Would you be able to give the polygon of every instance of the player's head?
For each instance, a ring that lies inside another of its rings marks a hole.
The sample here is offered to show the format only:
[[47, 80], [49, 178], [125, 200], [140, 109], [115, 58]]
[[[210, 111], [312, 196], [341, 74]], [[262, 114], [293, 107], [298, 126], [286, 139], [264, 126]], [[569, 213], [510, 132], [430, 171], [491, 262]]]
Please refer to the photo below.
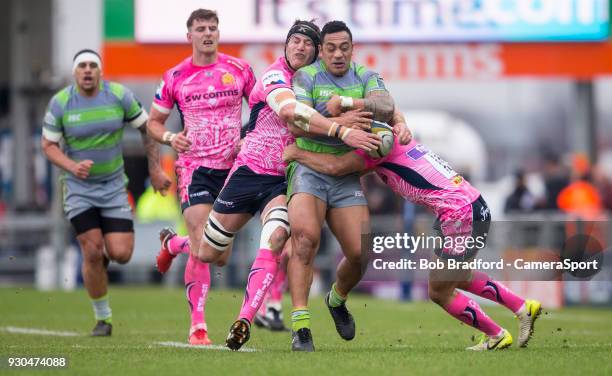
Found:
[[285, 45], [285, 57], [290, 67], [295, 70], [312, 63], [317, 60], [320, 42], [320, 28], [312, 21], [296, 20], [288, 32]]
[[217, 13], [214, 11], [206, 9], [196, 9], [190, 15], [186, 23], [188, 32], [187, 33], [187, 40], [192, 43], [194, 53], [198, 52], [206, 54], [212, 54], [217, 52], [219, 39], [219, 31], [218, 27], [219, 21]]
[[72, 70], [75, 81], [80, 91], [86, 95], [93, 95], [99, 87], [102, 67], [102, 64], [100, 56], [96, 51], [89, 49], [83, 49], [76, 53], [73, 59], [73, 66]]
[[321, 57], [330, 73], [336, 76], [342, 76], [348, 71], [352, 58], [353, 45], [352, 42], [352, 33], [345, 23], [341, 21], [330, 21], [324, 25], [321, 34], [322, 45], [321, 52]]

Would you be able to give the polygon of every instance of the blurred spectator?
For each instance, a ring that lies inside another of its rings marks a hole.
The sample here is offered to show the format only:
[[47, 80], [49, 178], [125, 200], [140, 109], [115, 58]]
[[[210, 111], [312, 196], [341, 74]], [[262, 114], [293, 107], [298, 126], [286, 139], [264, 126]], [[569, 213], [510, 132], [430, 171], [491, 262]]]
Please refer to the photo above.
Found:
[[518, 170], [515, 174], [515, 186], [513, 191], [506, 199], [504, 210], [505, 213], [518, 212], [528, 212], [533, 211], [536, 205], [536, 200], [533, 194], [528, 189], [526, 185], [525, 174], [523, 170]]
[[544, 165], [543, 176], [545, 188], [545, 195], [544, 202], [540, 205], [543, 209], [552, 210], [560, 210], [559, 206], [557, 205], [559, 193], [566, 187], [567, 187], [570, 181], [570, 176], [568, 168], [561, 163], [558, 155], [550, 153], [544, 157]]
[[390, 190], [387, 186], [383, 184], [379, 177], [374, 174], [369, 174], [363, 177], [362, 183], [368, 203], [369, 210], [371, 215], [397, 214], [400, 207], [399, 202], [392, 190]]
[[576, 155], [573, 159], [573, 182], [561, 191], [558, 196], [557, 202], [560, 209], [568, 213], [577, 215], [584, 219], [590, 219], [595, 218], [601, 214], [603, 210], [602, 200], [599, 191], [593, 183], [593, 177], [588, 160], [584, 155]]
[[592, 170], [593, 178], [594, 183], [600, 193], [604, 209], [608, 210], [612, 210], [612, 181], [609, 176], [607, 176], [602, 166], [594, 166]]

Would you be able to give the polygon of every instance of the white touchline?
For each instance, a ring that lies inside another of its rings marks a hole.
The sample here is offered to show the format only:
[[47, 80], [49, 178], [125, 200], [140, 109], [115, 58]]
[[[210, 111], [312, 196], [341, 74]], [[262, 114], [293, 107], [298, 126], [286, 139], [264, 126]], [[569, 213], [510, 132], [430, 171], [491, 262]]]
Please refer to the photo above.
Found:
[[[185, 343], [179, 342], [154, 342], [154, 344], [162, 346], [172, 347], [185, 348], [191, 348], [205, 350], [230, 351], [230, 349], [224, 346], [216, 345], [193, 345]], [[250, 348], [242, 348], [238, 351], [243, 352], [256, 352], [257, 350]]]
[[38, 335], [55, 336], [66, 337], [81, 336], [82, 334], [74, 332], [62, 331], [55, 331], [42, 329], [32, 328], [24, 328], [9, 326], [7, 327], [0, 328], [1, 330], [9, 333], [22, 334]]

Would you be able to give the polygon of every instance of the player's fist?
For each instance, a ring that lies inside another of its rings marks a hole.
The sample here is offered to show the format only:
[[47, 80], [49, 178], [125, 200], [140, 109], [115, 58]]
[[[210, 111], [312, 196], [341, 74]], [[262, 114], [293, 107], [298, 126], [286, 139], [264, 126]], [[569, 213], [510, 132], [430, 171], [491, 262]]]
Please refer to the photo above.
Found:
[[405, 123], [398, 123], [393, 126], [393, 132], [401, 145], [406, 145], [411, 142], [412, 138], [412, 134], [408, 127]]
[[285, 147], [283, 151], [283, 161], [288, 163], [295, 160], [296, 156], [299, 151], [299, 149], [295, 143], [293, 143], [286, 146]]
[[159, 192], [162, 196], [166, 195], [168, 190], [172, 183], [170, 179], [166, 174], [160, 167], [149, 172], [152, 186], [155, 192]]
[[366, 132], [357, 129], [353, 129], [345, 136], [344, 143], [352, 147], [361, 149], [368, 152], [372, 150], [376, 150], [381, 143], [381, 139], [378, 135]]
[[372, 117], [373, 116], [372, 112], [365, 111], [359, 110], [351, 110], [341, 114], [341, 116], [336, 119], [339, 124], [344, 126], [348, 128], [360, 129], [368, 131], [371, 129]]
[[341, 97], [337, 95], [333, 95], [329, 100], [326, 105], [326, 108], [330, 116], [334, 117], [339, 116], [342, 112]]
[[185, 152], [189, 150], [192, 143], [191, 142], [187, 137], [187, 131], [185, 128], [184, 130], [176, 134], [176, 135], [171, 141], [171, 147], [179, 153], [181, 153]]
[[76, 162], [70, 170], [71, 173], [75, 176], [81, 179], [86, 179], [89, 175], [90, 170], [94, 163], [92, 160], [84, 160], [82, 161]]

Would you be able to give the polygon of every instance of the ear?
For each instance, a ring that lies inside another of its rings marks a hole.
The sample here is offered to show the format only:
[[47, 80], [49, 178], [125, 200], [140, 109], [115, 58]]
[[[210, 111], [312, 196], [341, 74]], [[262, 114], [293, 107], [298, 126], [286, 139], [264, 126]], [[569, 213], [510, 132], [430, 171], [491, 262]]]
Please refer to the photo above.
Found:
[[192, 37], [190, 32], [188, 31], [186, 34], [187, 41], [191, 43], [192, 41]]

